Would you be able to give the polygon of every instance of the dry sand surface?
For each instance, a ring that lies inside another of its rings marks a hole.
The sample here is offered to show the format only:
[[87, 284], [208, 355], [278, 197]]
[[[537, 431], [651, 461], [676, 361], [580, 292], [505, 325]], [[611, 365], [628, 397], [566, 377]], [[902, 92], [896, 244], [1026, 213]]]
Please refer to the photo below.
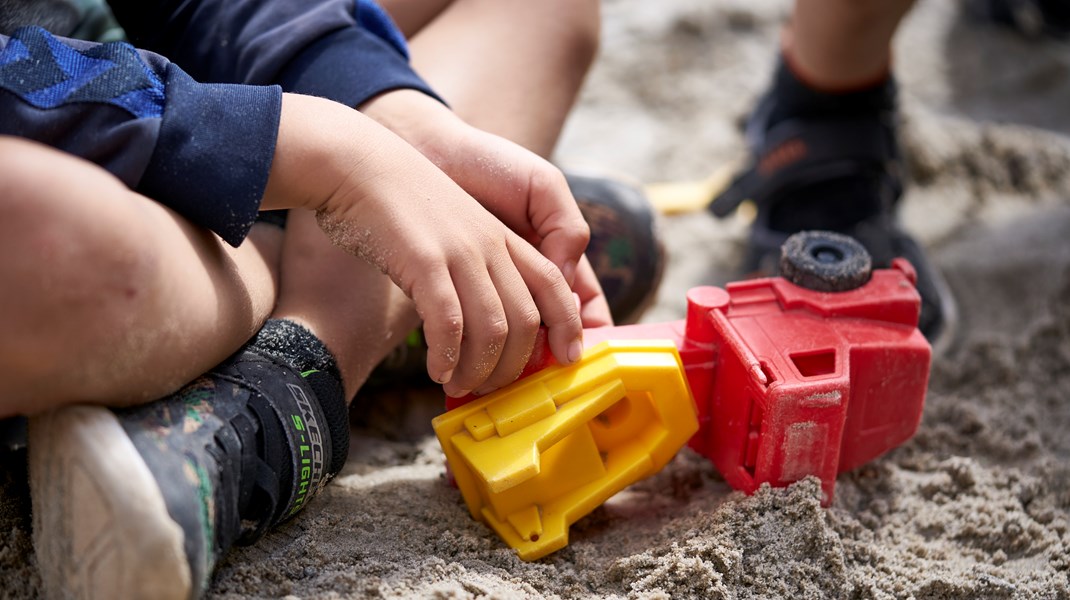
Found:
[[[659, 474], [628, 489], [572, 527], [570, 546], [538, 562], [522, 563], [488, 528], [470, 519], [458, 493], [445, 483], [443, 458], [428, 423], [442, 404], [437, 394], [414, 390], [360, 398], [354, 413], [354, 443], [347, 469], [303, 515], [250, 548], [235, 551], [217, 572], [211, 597], [394, 598], [1070, 598], [1070, 136], [1070, 46], [1034, 41], [961, 19], [955, 1], [921, 1], [898, 37], [897, 58], [911, 181], [902, 216], [930, 250], [959, 298], [961, 321], [954, 347], [936, 360], [922, 426], [911, 441], [871, 464], [839, 478], [834, 506], [823, 510], [813, 481], [745, 496], [731, 491], [708, 461], [685, 450]], [[772, 72], [777, 27], [789, 9], [787, 1], [607, 0], [602, 54], [558, 151], [561, 165], [626, 173], [640, 181], [701, 177], [743, 150], [738, 124]], [[747, 230], [744, 221], [692, 214], [662, 220], [670, 257], [666, 280], [646, 321], [680, 319], [687, 287], [729, 280]], [[8, 476], [0, 518], [0, 596], [33, 597], [38, 589], [17, 473]]]

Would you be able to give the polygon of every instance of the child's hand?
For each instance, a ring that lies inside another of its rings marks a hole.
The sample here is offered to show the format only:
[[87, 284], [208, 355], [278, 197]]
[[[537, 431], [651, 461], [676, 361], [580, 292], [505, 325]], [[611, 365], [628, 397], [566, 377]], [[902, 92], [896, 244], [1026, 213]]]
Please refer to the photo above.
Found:
[[303, 207], [315, 210], [321, 226], [333, 242], [379, 267], [413, 300], [424, 322], [424, 333], [429, 347], [428, 372], [452, 396], [491, 391], [514, 380], [528, 359], [540, 320], [548, 326], [550, 347], [558, 361], [567, 364], [578, 359], [582, 351], [582, 329], [572, 293], [557, 266], [504, 225], [411, 146], [373, 121], [346, 107], [317, 98], [285, 95], [278, 143], [263, 208]]
[[609, 308], [600, 285], [584, 254], [590, 234], [562, 173], [543, 158], [505, 139], [470, 126], [437, 101], [420, 92], [412, 90], [397, 90], [380, 95], [361, 106], [361, 110], [387, 126], [419, 150], [507, 226], [532, 244], [558, 267], [581, 300], [581, 318], [585, 328], [612, 325]]

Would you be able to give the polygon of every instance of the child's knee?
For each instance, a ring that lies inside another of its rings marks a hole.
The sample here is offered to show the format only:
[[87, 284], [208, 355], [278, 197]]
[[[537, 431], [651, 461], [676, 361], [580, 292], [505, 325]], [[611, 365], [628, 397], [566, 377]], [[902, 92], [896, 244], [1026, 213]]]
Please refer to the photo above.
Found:
[[576, 64], [583, 65], [585, 69], [590, 67], [596, 57], [600, 42], [601, 25], [600, 4], [599, 0], [553, 0], [536, 3], [552, 14], [551, 18], [557, 21], [558, 30], [564, 38], [560, 40], [570, 49]]
[[94, 293], [101, 303], [110, 300], [109, 294], [128, 296], [151, 266], [153, 244], [130, 227], [137, 217], [128, 192], [122, 184], [98, 167], [52, 149], [20, 140], [0, 137], [0, 201], [5, 217], [0, 222], [0, 250], [5, 257], [1, 267], [5, 277], [21, 281], [25, 291], [39, 291], [45, 303], [83, 293]]
[[145, 301], [145, 290], [157, 261], [155, 245], [129, 225], [137, 219], [127, 189], [98, 167], [46, 147], [24, 141], [0, 137], [0, 208], [5, 215], [0, 221], [0, 252], [5, 257], [0, 263], [0, 322], [4, 323], [6, 340], [13, 341], [12, 333], [22, 332], [25, 344], [46, 346], [50, 344], [77, 343], [76, 325], [89, 329], [113, 326], [139, 311], [138, 304]]

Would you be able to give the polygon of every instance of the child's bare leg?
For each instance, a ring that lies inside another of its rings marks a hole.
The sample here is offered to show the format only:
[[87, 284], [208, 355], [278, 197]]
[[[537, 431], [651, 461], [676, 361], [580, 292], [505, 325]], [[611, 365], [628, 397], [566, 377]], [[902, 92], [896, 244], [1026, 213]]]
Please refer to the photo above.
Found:
[[901, 20], [913, 5], [913, 0], [797, 0], [792, 21], [784, 32], [783, 41], [786, 55], [790, 57], [793, 69], [814, 86], [834, 90], [854, 88], [882, 81], [890, 67], [892, 38]]
[[0, 138], [0, 196], [5, 216], [0, 222], [0, 242], [5, 259], [0, 264], [0, 375], [0, 417], [18, 413], [36, 413], [61, 404], [88, 402], [118, 405], [150, 400], [172, 391], [212, 367], [235, 350], [258, 329], [274, 303], [280, 233], [276, 227], [256, 226], [248, 242], [236, 249], [192, 225], [159, 204], [128, 190], [117, 179], [90, 163], [37, 144], [13, 138]]
[[413, 66], [464, 121], [478, 128], [511, 140], [545, 157], [551, 154], [562, 127], [597, 51], [600, 27], [600, 14], [598, 1], [552, 0], [533, 2], [525, 0], [455, 0], [447, 4], [441, 0], [384, 0], [382, 4], [409, 38]]
[[292, 211], [287, 223], [282, 265], [282, 276], [278, 305], [272, 316], [293, 321], [304, 326], [323, 342], [335, 357], [341, 374], [346, 400], [350, 400], [367, 379], [372, 370], [419, 322], [413, 304], [387, 276], [365, 261], [352, 256], [330, 243], [309, 211]]

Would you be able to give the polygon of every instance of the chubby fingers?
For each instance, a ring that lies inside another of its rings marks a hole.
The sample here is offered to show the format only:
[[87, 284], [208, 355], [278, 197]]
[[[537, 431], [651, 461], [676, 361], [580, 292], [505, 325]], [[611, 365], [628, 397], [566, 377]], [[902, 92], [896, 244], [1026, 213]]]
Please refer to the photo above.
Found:
[[554, 167], [546, 163], [533, 170], [530, 177], [528, 205], [528, 214], [538, 242], [538, 250], [559, 268], [570, 286], [574, 284], [577, 267], [583, 256], [590, 239], [590, 230], [571, 193], [564, 175]]
[[578, 359], [582, 350], [580, 318], [572, 293], [557, 268], [522, 239], [509, 233], [505, 252], [466, 254], [467, 259], [451, 262], [439, 273], [431, 273], [412, 287], [413, 298], [424, 321], [424, 333], [428, 346], [428, 374], [442, 384], [447, 395], [459, 397], [474, 391], [480, 394], [488, 393], [515, 380], [529, 360], [541, 320], [547, 325], [551, 350], [563, 365]]
[[578, 308], [572, 291], [557, 267], [526, 242], [514, 236], [508, 242], [509, 251], [538, 309], [542, 323], [548, 328], [548, 341], [551, 351], [558, 362], [562, 364], [570, 364], [578, 360], [582, 355], [583, 348], [582, 335], [583, 331]]
[[477, 158], [447, 162], [443, 167], [451, 177], [515, 233], [537, 245], [539, 251], [561, 270], [568, 284], [572, 285], [575, 269], [589, 241], [590, 233], [562, 172], [545, 159], [503, 138], [468, 127], [458, 144], [465, 149], [459, 153], [454, 148], [452, 155]]
[[443, 265], [439, 268], [432, 268], [425, 277], [418, 278], [411, 287], [410, 294], [423, 321], [423, 328], [425, 340], [428, 346], [427, 367], [428, 374], [434, 381], [445, 385], [453, 379], [456, 368], [460, 360], [460, 351], [464, 327], [464, 314], [458, 293], [453, 284], [448, 267]]
[[483, 297], [471, 303], [476, 311], [473, 319], [468, 319], [461, 351], [461, 361], [452, 381], [444, 389], [449, 396], [461, 396], [471, 390], [480, 395], [488, 393], [512, 382], [517, 378], [529, 359], [540, 322], [540, 313], [525, 282], [507, 254], [503, 253], [493, 257], [487, 267], [490, 284], [470, 290], [459, 281], [459, 293], [462, 298], [472, 295]]

